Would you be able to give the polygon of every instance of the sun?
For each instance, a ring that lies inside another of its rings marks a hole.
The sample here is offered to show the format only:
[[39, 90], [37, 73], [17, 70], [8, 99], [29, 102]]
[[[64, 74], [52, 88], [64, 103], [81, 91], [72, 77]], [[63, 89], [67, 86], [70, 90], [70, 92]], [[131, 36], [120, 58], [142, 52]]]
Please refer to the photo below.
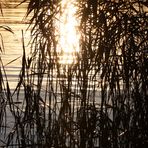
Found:
[[75, 15], [77, 10], [76, 6], [74, 4], [74, 0], [62, 0], [61, 3], [61, 7], [62, 13], [58, 15], [57, 27], [58, 41], [58, 47], [59, 59], [59, 63], [64, 64], [71, 64], [76, 62], [75, 55], [78, 51], [79, 53], [79, 42], [80, 36], [78, 30], [79, 21], [77, 20]]

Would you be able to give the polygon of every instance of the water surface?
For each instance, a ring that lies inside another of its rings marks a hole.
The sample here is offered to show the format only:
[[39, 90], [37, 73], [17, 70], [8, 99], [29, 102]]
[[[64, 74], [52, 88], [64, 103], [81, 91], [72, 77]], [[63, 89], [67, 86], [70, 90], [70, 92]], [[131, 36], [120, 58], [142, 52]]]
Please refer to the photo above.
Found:
[[9, 31], [2, 28], [0, 28], [0, 32], [2, 40], [1, 42], [1, 47], [2, 45], [2, 41], [3, 41], [4, 48], [3, 49], [3, 53], [1, 53], [2, 60], [5, 67], [6, 73], [8, 77], [8, 81], [10, 86], [10, 88], [14, 88], [16, 86], [20, 69], [23, 50], [22, 45], [22, 29], [24, 33], [25, 47], [27, 54], [29, 53], [29, 46], [30, 34], [28, 29], [27, 31], [28, 26], [29, 18], [24, 17], [26, 16], [27, 7], [28, 3], [27, 2], [17, 6], [21, 1], [22, 0], [2, 0], [1, 2], [3, 14], [0, 15], [0, 26], [4, 26], [10, 28], [11, 28], [12, 32]]

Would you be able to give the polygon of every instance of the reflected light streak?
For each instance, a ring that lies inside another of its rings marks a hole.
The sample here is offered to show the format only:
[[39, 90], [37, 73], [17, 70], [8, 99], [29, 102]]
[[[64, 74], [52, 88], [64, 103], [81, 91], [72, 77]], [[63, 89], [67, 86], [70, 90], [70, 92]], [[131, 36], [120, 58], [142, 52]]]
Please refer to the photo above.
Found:
[[79, 41], [80, 35], [79, 35], [77, 27], [78, 27], [79, 23], [75, 16], [77, 9], [73, 4], [74, 0], [69, 1], [67, 0], [62, 0], [61, 5], [62, 12], [60, 16], [59, 14], [59, 21], [57, 23], [58, 28], [57, 31], [58, 35], [59, 33], [58, 40], [58, 47], [59, 59], [59, 63], [64, 64], [71, 64], [76, 62], [75, 54], [78, 52], [79, 52]]

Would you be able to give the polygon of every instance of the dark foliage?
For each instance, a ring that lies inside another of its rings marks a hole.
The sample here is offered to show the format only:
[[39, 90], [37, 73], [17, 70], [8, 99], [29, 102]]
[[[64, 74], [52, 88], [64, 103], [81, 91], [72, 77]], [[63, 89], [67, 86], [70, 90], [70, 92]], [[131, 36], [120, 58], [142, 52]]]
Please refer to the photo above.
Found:
[[[6, 88], [0, 87], [0, 91], [5, 91], [6, 99], [9, 104], [9, 108], [15, 120], [13, 131], [9, 133], [7, 141], [7, 146], [22, 147], [48, 147], [63, 148], [67, 147], [74, 148], [131, 148], [148, 147], [148, 104], [148, 48], [148, 5], [147, 1], [135, 0], [79, 0], [74, 3], [78, 9], [76, 16], [80, 21], [79, 27], [80, 39], [80, 51], [76, 56], [77, 62], [70, 65], [68, 64], [63, 65], [59, 63], [59, 56], [55, 22], [60, 20], [56, 19], [57, 14], [62, 13], [61, 5], [61, 0], [30, 0], [28, 7], [27, 15], [31, 14], [32, 16], [30, 27], [32, 35], [31, 48], [32, 55], [26, 58], [24, 42], [22, 40], [23, 46], [22, 68], [21, 70], [18, 84], [14, 92], [11, 94], [8, 82]], [[0, 98], [0, 102], [3, 102], [0, 108], [0, 128], [4, 122], [1, 109], [5, 107], [5, 100]], [[18, 101], [23, 96], [23, 102], [22, 106], [18, 105], [14, 102], [15, 95]], [[0, 84], [3, 82], [0, 70]], [[21, 89], [24, 92], [22, 96]]]

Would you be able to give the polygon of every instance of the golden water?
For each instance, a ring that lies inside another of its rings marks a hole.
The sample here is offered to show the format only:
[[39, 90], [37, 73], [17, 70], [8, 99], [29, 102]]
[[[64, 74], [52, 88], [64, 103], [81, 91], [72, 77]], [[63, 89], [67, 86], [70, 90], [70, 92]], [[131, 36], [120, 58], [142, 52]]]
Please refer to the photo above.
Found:
[[79, 24], [79, 20], [76, 17], [77, 8], [75, 5], [74, 0], [62, 0], [61, 3], [61, 9], [62, 13], [57, 16], [58, 19], [56, 23], [57, 27], [55, 28], [57, 28], [58, 44], [58, 49], [57, 47], [59, 54], [60, 52], [60, 61], [58, 61], [62, 64], [71, 64], [76, 62], [75, 54], [78, 52], [80, 52], [79, 45], [80, 34], [78, 28]]
[[[5, 16], [0, 15], [0, 26], [6, 26], [11, 28], [13, 32], [13, 33], [0, 28], [0, 32], [3, 39], [4, 45], [4, 49], [3, 53], [0, 53], [4, 64], [5, 66], [6, 73], [8, 77], [8, 82], [10, 82], [10, 86], [11, 88], [15, 87], [18, 81], [18, 77], [21, 65], [21, 60], [23, 52], [22, 43], [22, 29], [24, 33], [24, 38], [26, 51], [28, 54], [29, 50], [29, 45], [28, 45], [30, 37], [30, 32], [25, 30], [28, 28], [28, 21], [25, 17], [25, 16], [27, 9], [26, 9], [28, 4], [27, 2], [20, 5], [21, 6], [15, 7], [23, 0], [1, 0], [1, 4], [3, 8], [3, 15]], [[78, 32], [78, 27], [79, 23], [75, 16], [76, 11], [76, 7], [74, 7], [74, 0], [69, 1], [67, 0], [62, 0], [61, 4], [63, 13], [58, 16], [60, 21], [55, 22], [57, 26], [58, 42], [58, 46], [60, 63], [63, 64], [70, 64], [75, 63], [75, 54], [80, 51], [79, 50], [79, 40], [80, 36]], [[1, 41], [1, 45], [2, 47], [2, 43]]]
[[[16, 6], [22, 1], [20, 0], [2, 0], [1, 2], [3, 14], [3, 17], [1, 13], [0, 16], [0, 26], [3, 26], [11, 28], [12, 32], [6, 30], [2, 28], [0, 28], [0, 32], [3, 43], [4, 46], [3, 51], [0, 56], [1, 56], [3, 63], [4, 64], [10, 87], [13, 88], [15, 87], [18, 81], [18, 77], [21, 65], [21, 61], [23, 52], [22, 43], [22, 29], [24, 33], [24, 36], [26, 52], [29, 52], [29, 47], [28, 43], [29, 43], [30, 36], [29, 29], [27, 32], [26, 30], [28, 27], [28, 23], [26, 18], [25, 20], [25, 16], [27, 9], [26, 9], [28, 4], [26, 3], [23, 4], [17, 7]], [[0, 43], [0, 44], [2, 48], [2, 40]]]

